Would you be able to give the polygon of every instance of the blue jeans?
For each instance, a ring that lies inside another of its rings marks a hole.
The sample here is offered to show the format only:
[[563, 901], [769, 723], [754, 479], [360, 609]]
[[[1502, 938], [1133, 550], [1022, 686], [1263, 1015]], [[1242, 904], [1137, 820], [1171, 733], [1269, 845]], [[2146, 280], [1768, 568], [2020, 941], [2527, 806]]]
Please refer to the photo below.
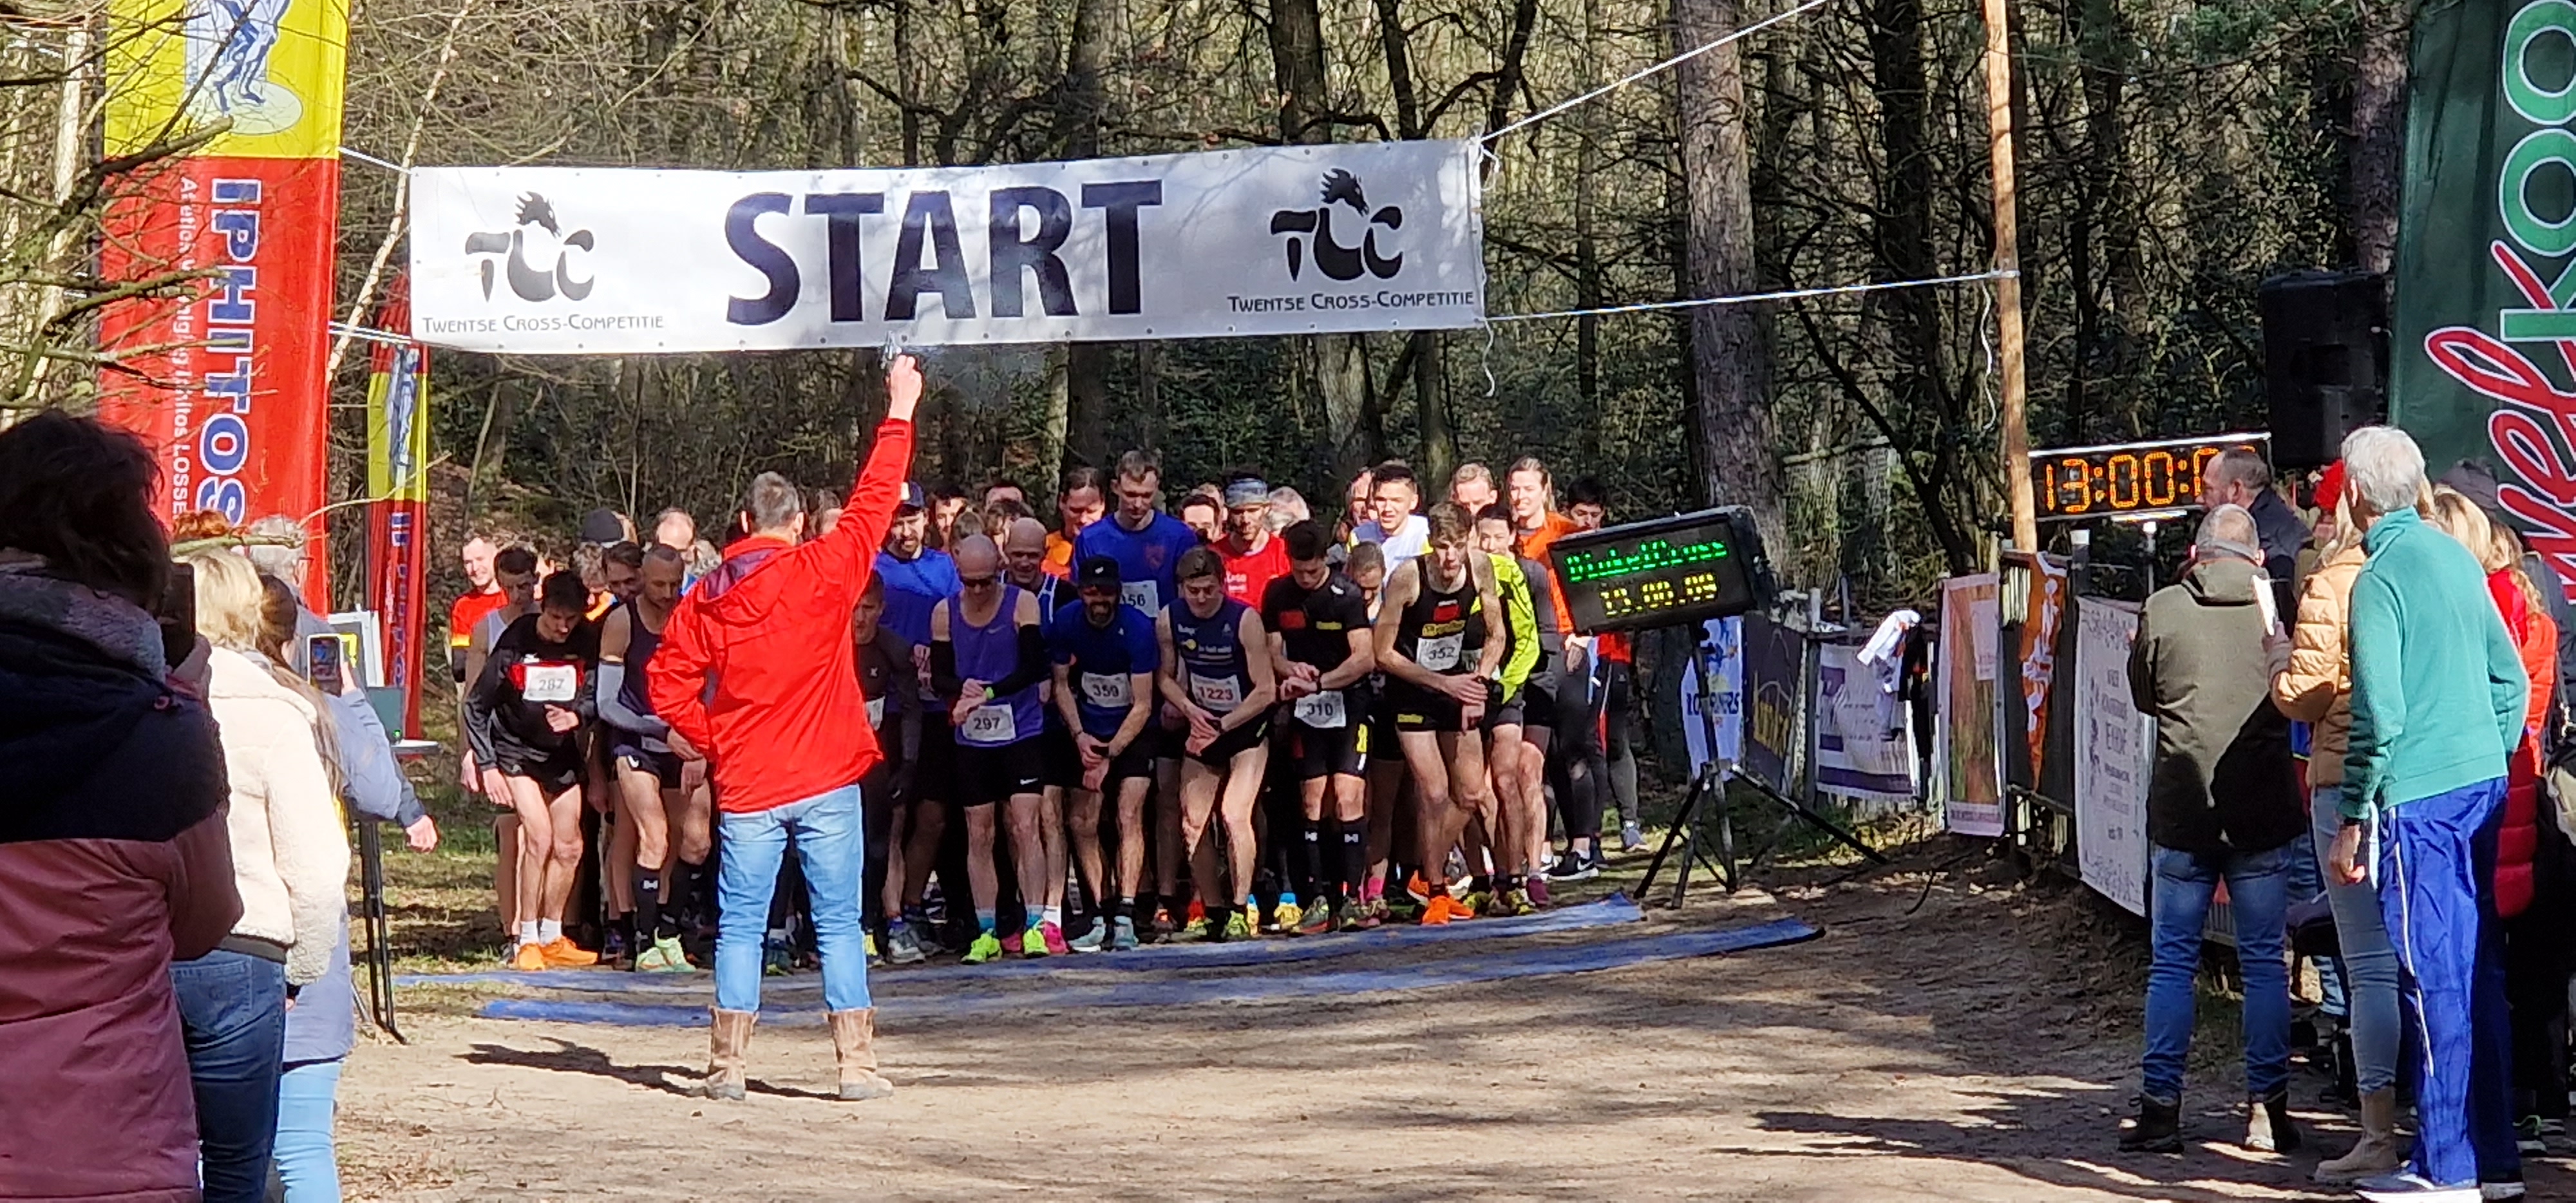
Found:
[[2245, 986], [2243, 1021], [2247, 1092], [2260, 1097], [2285, 1088], [2288, 1076], [2290, 1011], [2285, 944], [2285, 916], [2289, 892], [2289, 855], [2283, 848], [2207, 857], [2159, 846], [2152, 848], [2151, 924], [2153, 944], [2145, 1011], [2144, 1094], [2159, 1100], [2178, 1100], [2195, 1019], [2194, 985], [2208, 911], [2218, 882], [2225, 881], [2234, 918], [2238, 956]]
[[285, 1203], [339, 1203], [341, 1195], [333, 1132], [337, 1090], [343, 1066], [341, 1058], [288, 1065], [281, 1076], [274, 1158], [284, 1189]]
[[171, 969], [198, 1116], [201, 1169], [206, 1203], [261, 1203], [265, 1196], [276, 1127], [285, 1020], [285, 972], [282, 964], [243, 953], [219, 950], [193, 961], [174, 962]]
[[[2286, 850], [2289, 857], [2289, 904], [2293, 909], [2327, 894], [2322, 851], [2311, 841], [2292, 841]], [[2349, 1003], [2339, 957], [2313, 958], [2320, 985], [2320, 1012], [2339, 1021], [2349, 1019]], [[2339, 798], [2339, 790], [2328, 790], [2329, 795]], [[2312, 826], [2316, 815], [2312, 806]]]
[[793, 843], [808, 888], [827, 1007], [835, 1011], [870, 1008], [859, 906], [864, 858], [862, 791], [856, 784], [765, 811], [721, 816], [722, 853], [718, 884], [719, 910], [715, 968], [717, 1006], [720, 1010], [755, 1012], [759, 1009], [763, 942], [772, 899], [785, 849]]
[[[2394, 1087], [2403, 1028], [2399, 1005], [2399, 973], [2375, 892], [2367, 880], [2351, 884], [2329, 883], [2325, 889], [2336, 927], [2355, 1067], [2356, 1089], [2365, 1094]], [[2328, 785], [2313, 790], [2311, 815], [2314, 856], [2324, 864], [2342, 823], [2338, 810], [2340, 785]]]
[[2520, 1169], [2511, 1127], [2510, 1034], [2500, 955], [2500, 926], [2493, 918], [2492, 878], [2505, 783], [2502, 777], [2380, 810], [2377, 860], [2377, 894], [2408, 996], [2422, 1024], [2417, 1073], [2418, 1134], [2411, 1163], [2415, 1173], [2439, 1186], [2461, 1186]]

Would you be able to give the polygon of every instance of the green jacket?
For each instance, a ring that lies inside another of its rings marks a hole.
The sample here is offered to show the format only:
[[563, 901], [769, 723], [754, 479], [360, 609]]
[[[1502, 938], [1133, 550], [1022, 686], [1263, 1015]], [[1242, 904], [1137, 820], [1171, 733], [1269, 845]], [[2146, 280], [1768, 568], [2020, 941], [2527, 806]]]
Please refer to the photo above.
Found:
[[2208, 856], [2275, 849], [2306, 835], [2307, 827], [2290, 750], [2288, 722], [2272, 701], [2263, 650], [2264, 620], [2257, 599], [2261, 568], [2247, 560], [2226, 555], [2193, 564], [2180, 581], [2151, 595], [2144, 607], [2130, 654], [2129, 675], [2135, 706], [2155, 719], [2155, 751], [2148, 785], [2146, 834], [2158, 846]]
[[2486, 587], [2481, 565], [2464, 547], [2408, 509], [2381, 517], [2363, 537], [2368, 560], [2354, 581], [2350, 605], [2351, 717], [2340, 809], [2347, 819], [2363, 818], [2375, 807], [2393, 807], [2506, 775], [2508, 754], [2523, 732], [2528, 682], [2515, 648]]

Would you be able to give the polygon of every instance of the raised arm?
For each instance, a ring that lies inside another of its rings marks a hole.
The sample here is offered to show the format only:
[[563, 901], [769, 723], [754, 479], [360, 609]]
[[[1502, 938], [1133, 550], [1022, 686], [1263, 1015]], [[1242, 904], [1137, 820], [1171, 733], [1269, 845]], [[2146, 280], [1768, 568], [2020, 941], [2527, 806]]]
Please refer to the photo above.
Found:
[[868, 456], [850, 492], [841, 518], [830, 531], [821, 532], [810, 546], [827, 578], [839, 581], [853, 606], [866, 584], [910, 470], [914, 438], [913, 415], [924, 386], [917, 359], [899, 353], [887, 367], [887, 417], [879, 424]]

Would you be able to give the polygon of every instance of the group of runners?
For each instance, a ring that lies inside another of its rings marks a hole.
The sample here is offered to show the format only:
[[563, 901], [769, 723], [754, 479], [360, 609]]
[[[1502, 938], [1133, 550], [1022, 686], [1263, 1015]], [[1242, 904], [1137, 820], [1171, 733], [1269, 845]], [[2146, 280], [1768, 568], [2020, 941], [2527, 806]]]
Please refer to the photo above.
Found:
[[[1501, 475], [1471, 463], [1425, 511], [1422, 482], [1399, 460], [1358, 475], [1339, 523], [1321, 524], [1297, 494], [1242, 471], [1187, 491], [1169, 511], [1159, 458], [1131, 450], [1110, 468], [1067, 472], [1048, 524], [1014, 484], [964, 492], [905, 484], [851, 625], [855, 670], [882, 758], [862, 784], [868, 957], [905, 965], [953, 950], [967, 963], [1133, 948], [1148, 941], [1245, 939], [1527, 913], [1548, 906], [1549, 883], [1593, 877], [1605, 863], [1600, 827], [1626, 722], [1628, 650], [1618, 637], [1571, 634], [1546, 552], [1552, 542], [1607, 518], [1600, 487], [1577, 480], [1560, 500], [1545, 465], [1523, 458]], [[470, 589], [450, 615], [466, 743], [464, 783], [503, 808], [496, 882], [521, 970], [596, 964], [603, 954], [643, 971], [692, 969], [692, 937], [713, 927], [713, 801], [703, 759], [654, 712], [647, 686], [665, 625], [690, 589], [723, 590], [726, 567], [684, 512], [664, 512], [645, 541], [616, 513], [594, 511], [564, 571], [525, 548], [476, 539], [463, 552]], [[776, 893], [773, 964], [794, 962], [798, 889]], [[566, 911], [607, 917], [590, 949], [566, 931]], [[811, 531], [829, 531], [839, 515], [831, 497], [813, 499]]]

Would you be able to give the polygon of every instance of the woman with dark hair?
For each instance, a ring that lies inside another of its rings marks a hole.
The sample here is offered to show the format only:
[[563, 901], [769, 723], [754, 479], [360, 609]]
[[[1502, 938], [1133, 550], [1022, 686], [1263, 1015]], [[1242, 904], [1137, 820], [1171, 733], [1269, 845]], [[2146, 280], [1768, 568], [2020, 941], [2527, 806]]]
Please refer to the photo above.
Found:
[[156, 469], [137, 438], [95, 421], [46, 412], [0, 432], [0, 771], [11, 785], [0, 797], [0, 1064], [8, 1067], [9, 1089], [0, 1092], [0, 1197], [194, 1201], [199, 1196], [197, 1120], [170, 966], [211, 952], [240, 916], [226, 823], [226, 770], [211, 713], [197, 691], [172, 682], [172, 659], [204, 660], [185, 605], [163, 606], [171, 571], [166, 543], [149, 507]]

